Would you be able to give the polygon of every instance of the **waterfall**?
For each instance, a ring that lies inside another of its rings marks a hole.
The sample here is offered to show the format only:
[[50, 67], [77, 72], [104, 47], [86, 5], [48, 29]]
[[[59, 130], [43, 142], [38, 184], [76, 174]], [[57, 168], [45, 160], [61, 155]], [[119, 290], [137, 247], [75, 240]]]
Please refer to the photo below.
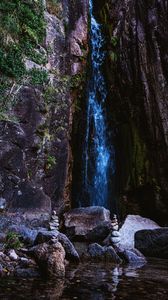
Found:
[[85, 142], [83, 154], [83, 189], [85, 197], [79, 200], [79, 206], [86, 206], [86, 204], [92, 206], [101, 206], [108, 207], [109, 189], [109, 180], [110, 172], [112, 172], [111, 176], [114, 175], [115, 170], [114, 157], [114, 148], [108, 145], [108, 134], [106, 117], [105, 104], [107, 96], [107, 90], [104, 75], [103, 77], [102, 66], [105, 56], [105, 52], [103, 49], [104, 41], [101, 30], [101, 25], [98, 23], [93, 14], [93, 7], [92, 0], [90, 0], [90, 10], [91, 22], [90, 35], [91, 67], [88, 88], [87, 115]]

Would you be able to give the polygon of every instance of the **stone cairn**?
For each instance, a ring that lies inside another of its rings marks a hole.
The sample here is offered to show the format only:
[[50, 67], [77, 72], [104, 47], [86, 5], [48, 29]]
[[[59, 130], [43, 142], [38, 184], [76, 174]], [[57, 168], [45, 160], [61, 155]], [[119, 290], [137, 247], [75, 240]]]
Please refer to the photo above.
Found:
[[55, 209], [52, 214], [51, 219], [49, 223], [49, 229], [52, 230], [59, 230], [59, 219], [57, 215]]
[[119, 227], [117, 217], [114, 213], [114, 215], [112, 219], [112, 223], [111, 221], [112, 228], [110, 240], [113, 245], [116, 245], [120, 243], [120, 238], [121, 240], [120, 236]]

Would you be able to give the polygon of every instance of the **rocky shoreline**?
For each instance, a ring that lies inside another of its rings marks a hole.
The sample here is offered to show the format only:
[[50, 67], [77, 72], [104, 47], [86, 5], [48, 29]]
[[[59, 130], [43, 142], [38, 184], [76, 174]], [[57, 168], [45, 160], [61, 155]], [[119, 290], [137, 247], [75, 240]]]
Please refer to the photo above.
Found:
[[[151, 220], [143, 218], [139, 216], [129, 215], [119, 230], [118, 226], [116, 216], [111, 220], [109, 211], [102, 207], [91, 207], [89, 208], [81, 208], [72, 210], [64, 214], [64, 222], [60, 229], [59, 220], [54, 211], [48, 226], [31, 228], [24, 224], [11, 225], [0, 231], [0, 277], [11, 276], [27, 278], [28, 277], [38, 277], [42, 276], [48, 278], [54, 278], [52, 277], [62, 278], [65, 276], [66, 266], [71, 263], [82, 263], [87, 261], [106, 262], [112, 263], [117, 265], [122, 264], [145, 264], [147, 261], [145, 256], [163, 257], [158, 253], [162, 253], [163, 248], [167, 250], [167, 240], [163, 238], [163, 231], [165, 237], [168, 232], [167, 228], [161, 228]], [[154, 247], [154, 241], [150, 252], [149, 233], [156, 238], [156, 231], [158, 239], [162, 238], [162, 245], [160, 242], [158, 251], [156, 241]], [[139, 240], [139, 235], [141, 239], [147, 237], [149, 242], [144, 242], [144, 250]], [[165, 250], [163, 258], [168, 258]], [[145, 247], [149, 246], [147, 251]]]

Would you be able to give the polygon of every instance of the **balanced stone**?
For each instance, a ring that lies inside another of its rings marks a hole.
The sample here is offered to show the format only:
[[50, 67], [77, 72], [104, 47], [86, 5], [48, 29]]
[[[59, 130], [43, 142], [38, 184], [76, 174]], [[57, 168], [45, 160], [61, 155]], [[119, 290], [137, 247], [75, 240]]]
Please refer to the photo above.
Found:
[[119, 231], [114, 230], [111, 232], [111, 236], [116, 237], [120, 237], [121, 235]]
[[120, 237], [111, 237], [111, 241], [113, 244], [117, 244], [120, 243], [120, 239], [121, 241]]
[[115, 223], [116, 224], [111, 223], [113, 230], [117, 230], [116, 231], [119, 229], [119, 225]]

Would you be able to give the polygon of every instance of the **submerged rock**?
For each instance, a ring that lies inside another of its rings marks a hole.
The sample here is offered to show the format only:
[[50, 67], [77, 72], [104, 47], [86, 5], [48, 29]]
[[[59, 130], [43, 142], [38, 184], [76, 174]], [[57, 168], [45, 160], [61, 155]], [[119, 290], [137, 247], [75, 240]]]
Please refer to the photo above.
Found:
[[153, 229], [160, 228], [160, 226], [158, 224], [151, 220], [147, 218], [144, 218], [138, 215], [128, 215], [125, 220], [123, 225], [119, 231], [121, 235], [120, 248], [127, 249], [131, 249], [135, 248], [134, 237], [136, 232], [143, 229]]
[[163, 258], [168, 259], [168, 228], [157, 228], [159, 229], [149, 230], [143, 230], [136, 232], [135, 237], [135, 244], [136, 248], [140, 250], [144, 255], [148, 257], [152, 257]]
[[72, 236], [75, 240], [80, 239], [78, 240], [86, 239], [87, 235], [88, 234], [97, 227], [100, 226], [100, 229], [103, 223], [107, 222], [111, 223], [109, 210], [106, 209], [102, 207], [89, 207], [85, 208], [77, 208], [70, 211], [64, 214], [65, 224], [66, 233]]

